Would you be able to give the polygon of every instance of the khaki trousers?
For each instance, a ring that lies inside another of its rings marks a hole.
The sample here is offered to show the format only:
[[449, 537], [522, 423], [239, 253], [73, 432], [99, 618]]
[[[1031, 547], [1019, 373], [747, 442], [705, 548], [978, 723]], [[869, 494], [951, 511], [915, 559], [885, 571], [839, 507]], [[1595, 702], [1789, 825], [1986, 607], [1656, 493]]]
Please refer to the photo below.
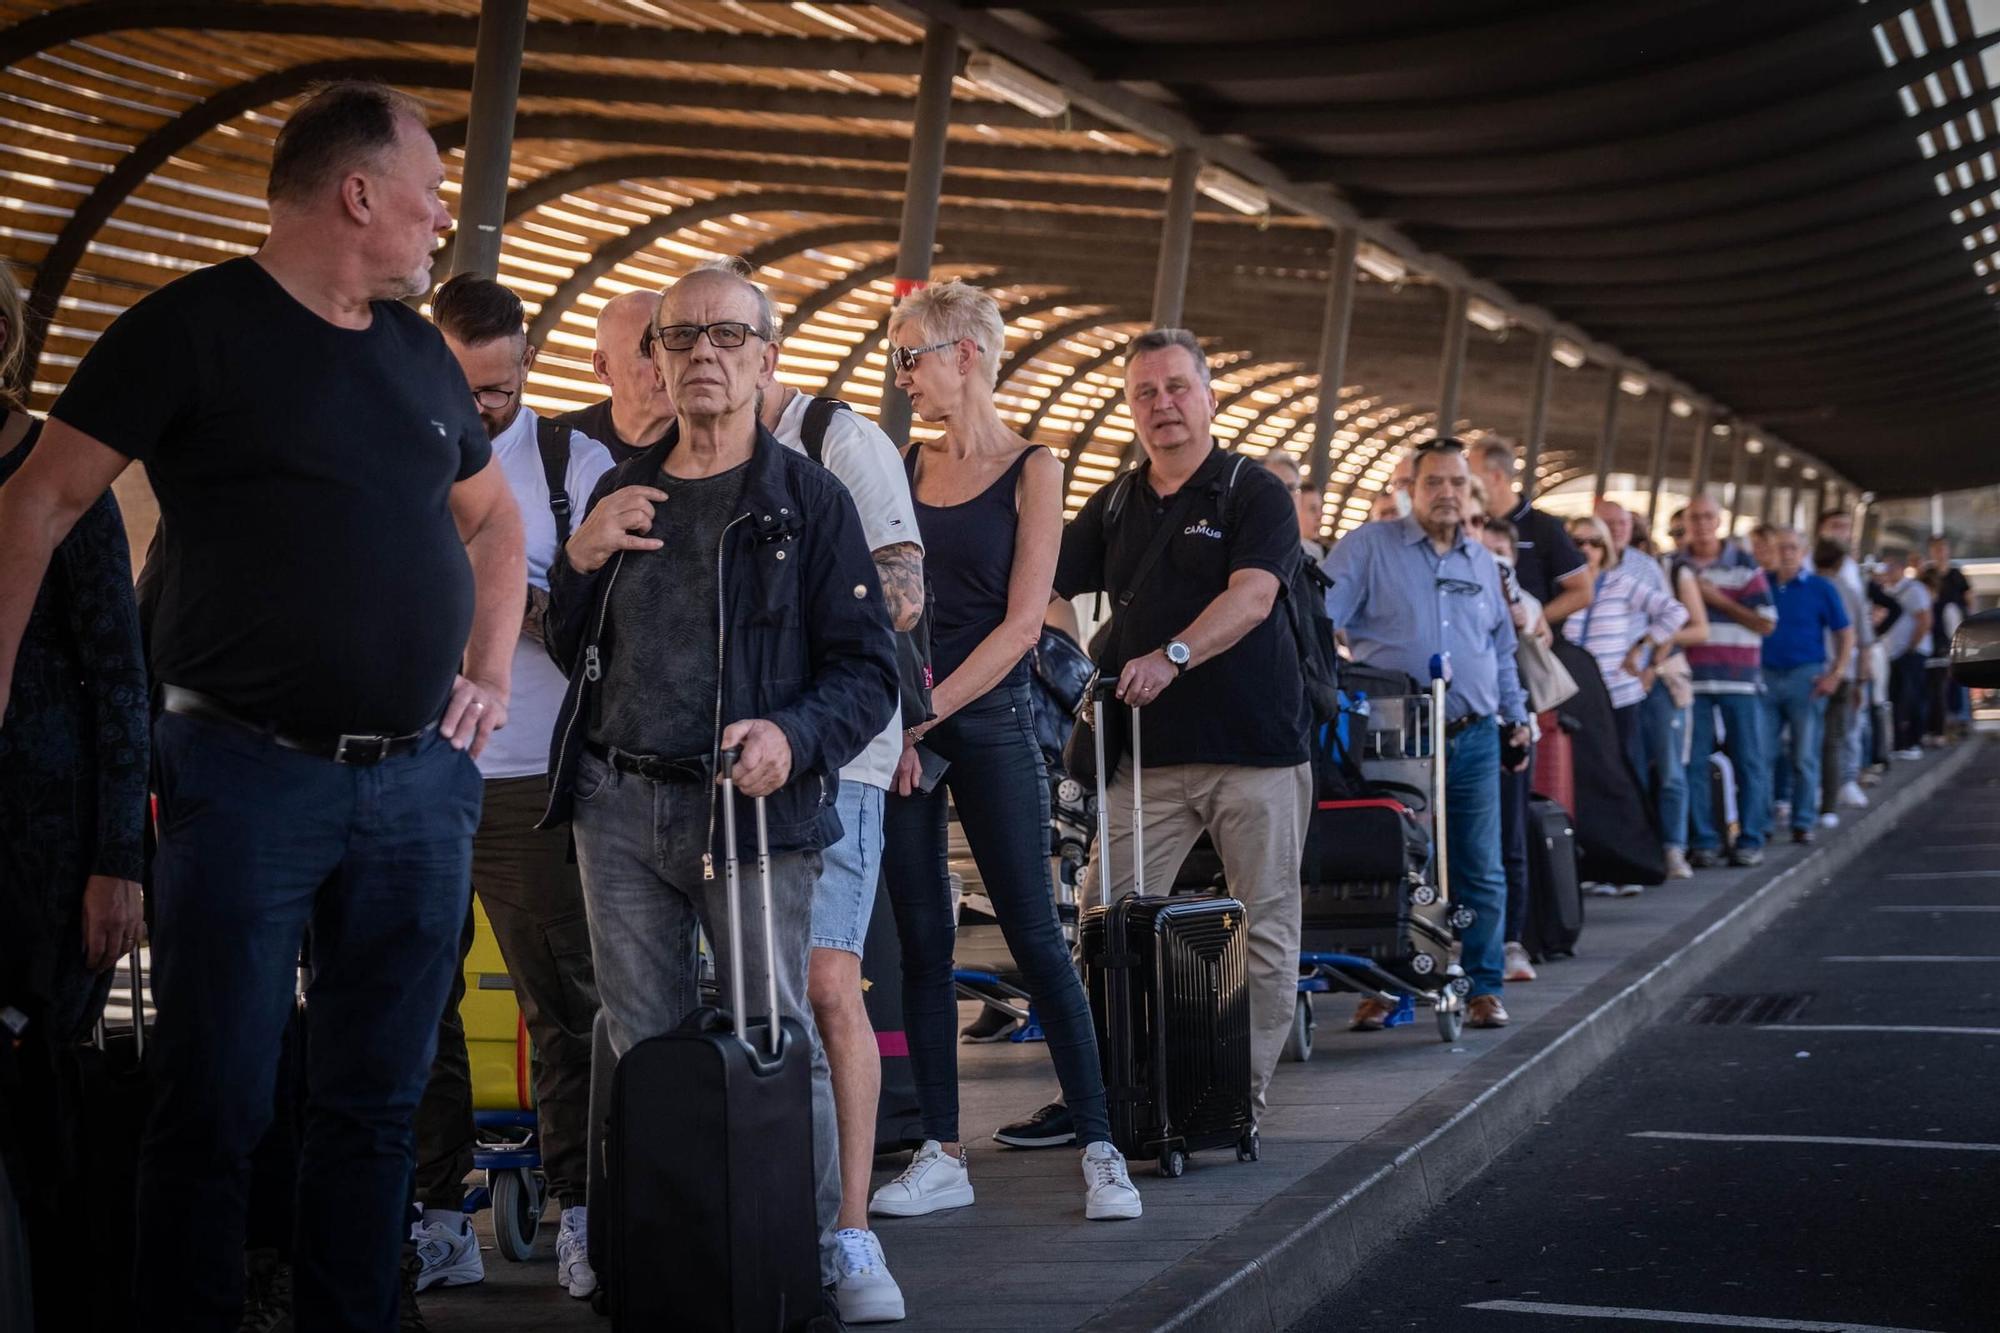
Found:
[[[1248, 909], [1253, 1110], [1260, 1116], [1266, 1105], [1266, 1093], [1295, 1011], [1301, 927], [1300, 867], [1312, 796], [1311, 765], [1266, 768], [1202, 763], [1145, 768], [1141, 785], [1145, 887], [1151, 893], [1166, 894], [1188, 853], [1203, 830], [1212, 835], [1231, 894]], [[1107, 791], [1112, 896], [1121, 898], [1135, 891], [1132, 846], [1132, 764], [1121, 763]], [[1100, 894], [1097, 858], [1105, 849], [1095, 848], [1078, 887], [1081, 905], [1096, 904]]]

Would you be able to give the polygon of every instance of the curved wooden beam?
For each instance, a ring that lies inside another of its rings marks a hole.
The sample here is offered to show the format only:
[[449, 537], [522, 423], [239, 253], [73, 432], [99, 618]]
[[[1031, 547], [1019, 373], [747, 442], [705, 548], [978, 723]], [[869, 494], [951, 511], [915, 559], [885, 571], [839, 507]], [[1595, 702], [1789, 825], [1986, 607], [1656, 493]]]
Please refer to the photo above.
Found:
[[[995, 388], [996, 392], [1005, 386], [1036, 357], [1057, 346], [1066, 339], [1116, 320], [1116, 311], [1105, 309], [1096, 313], [1068, 319], [1039, 332], [1014, 352], [1005, 356], [998, 370]], [[1069, 304], [1084, 304], [1078, 300]]]

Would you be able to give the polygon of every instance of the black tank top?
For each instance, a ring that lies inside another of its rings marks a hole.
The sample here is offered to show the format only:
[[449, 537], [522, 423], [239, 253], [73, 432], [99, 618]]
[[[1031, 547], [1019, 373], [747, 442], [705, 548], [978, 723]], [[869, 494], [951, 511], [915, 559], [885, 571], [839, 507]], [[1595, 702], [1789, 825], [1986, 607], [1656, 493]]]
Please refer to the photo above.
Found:
[[[929, 506], [916, 498], [917, 461], [923, 446], [911, 447], [905, 459], [916, 517], [925, 549], [924, 564], [933, 594], [931, 649], [934, 681], [941, 682], [958, 669], [974, 649], [1005, 619], [1018, 520], [1015, 497], [1018, 478], [1029, 456], [1042, 447], [1024, 448], [1010, 466], [983, 493], [958, 505]], [[1025, 656], [1002, 683], [1026, 672]]]

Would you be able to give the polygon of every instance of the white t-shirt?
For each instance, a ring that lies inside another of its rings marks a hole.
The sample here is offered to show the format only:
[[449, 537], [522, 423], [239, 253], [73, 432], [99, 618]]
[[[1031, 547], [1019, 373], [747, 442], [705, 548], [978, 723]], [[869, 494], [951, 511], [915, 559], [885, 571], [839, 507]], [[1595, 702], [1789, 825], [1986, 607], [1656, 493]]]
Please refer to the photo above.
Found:
[[[494, 733], [476, 763], [484, 779], [539, 776], [547, 773], [551, 738], [568, 683], [540, 643], [522, 636], [514, 651], [508, 725]], [[537, 441], [537, 417], [524, 407], [505, 431], [492, 441], [493, 451], [522, 515], [528, 584], [545, 592], [549, 567], [556, 556], [556, 526]], [[579, 432], [571, 431], [565, 485], [571, 504], [572, 532], [581, 519], [593, 490], [613, 462], [606, 448]]]
[[[922, 547], [905, 469], [893, 442], [872, 422], [853, 410], [837, 410], [831, 414], [823, 441], [823, 464], [846, 486], [859, 512], [864, 538], [872, 551], [905, 542]], [[899, 705], [887, 728], [840, 772], [842, 781], [858, 781], [887, 791], [902, 753], [902, 723]], [[803, 452], [804, 419], [813, 396], [798, 392], [787, 405], [773, 433], [785, 445]]]

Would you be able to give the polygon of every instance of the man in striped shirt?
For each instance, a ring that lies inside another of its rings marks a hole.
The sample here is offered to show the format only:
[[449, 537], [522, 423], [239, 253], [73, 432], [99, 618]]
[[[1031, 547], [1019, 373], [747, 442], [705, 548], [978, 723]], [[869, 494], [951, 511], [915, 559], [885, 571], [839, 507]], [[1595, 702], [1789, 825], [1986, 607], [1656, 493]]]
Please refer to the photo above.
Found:
[[[1746, 551], [1721, 542], [1719, 509], [1711, 498], [1701, 495], [1686, 510], [1687, 538], [1681, 557], [1696, 574], [1710, 620], [1708, 641], [1687, 648], [1695, 695], [1688, 784], [1691, 795], [1709, 791], [1709, 756], [1719, 741], [1735, 769], [1741, 805], [1741, 834], [1728, 859], [1731, 866], [1759, 865], [1771, 798], [1771, 763], [1760, 718], [1762, 640], [1775, 630], [1776, 614], [1768, 580]], [[1697, 795], [1690, 803], [1690, 865], [1710, 868], [1720, 861], [1721, 842], [1711, 803]]]

